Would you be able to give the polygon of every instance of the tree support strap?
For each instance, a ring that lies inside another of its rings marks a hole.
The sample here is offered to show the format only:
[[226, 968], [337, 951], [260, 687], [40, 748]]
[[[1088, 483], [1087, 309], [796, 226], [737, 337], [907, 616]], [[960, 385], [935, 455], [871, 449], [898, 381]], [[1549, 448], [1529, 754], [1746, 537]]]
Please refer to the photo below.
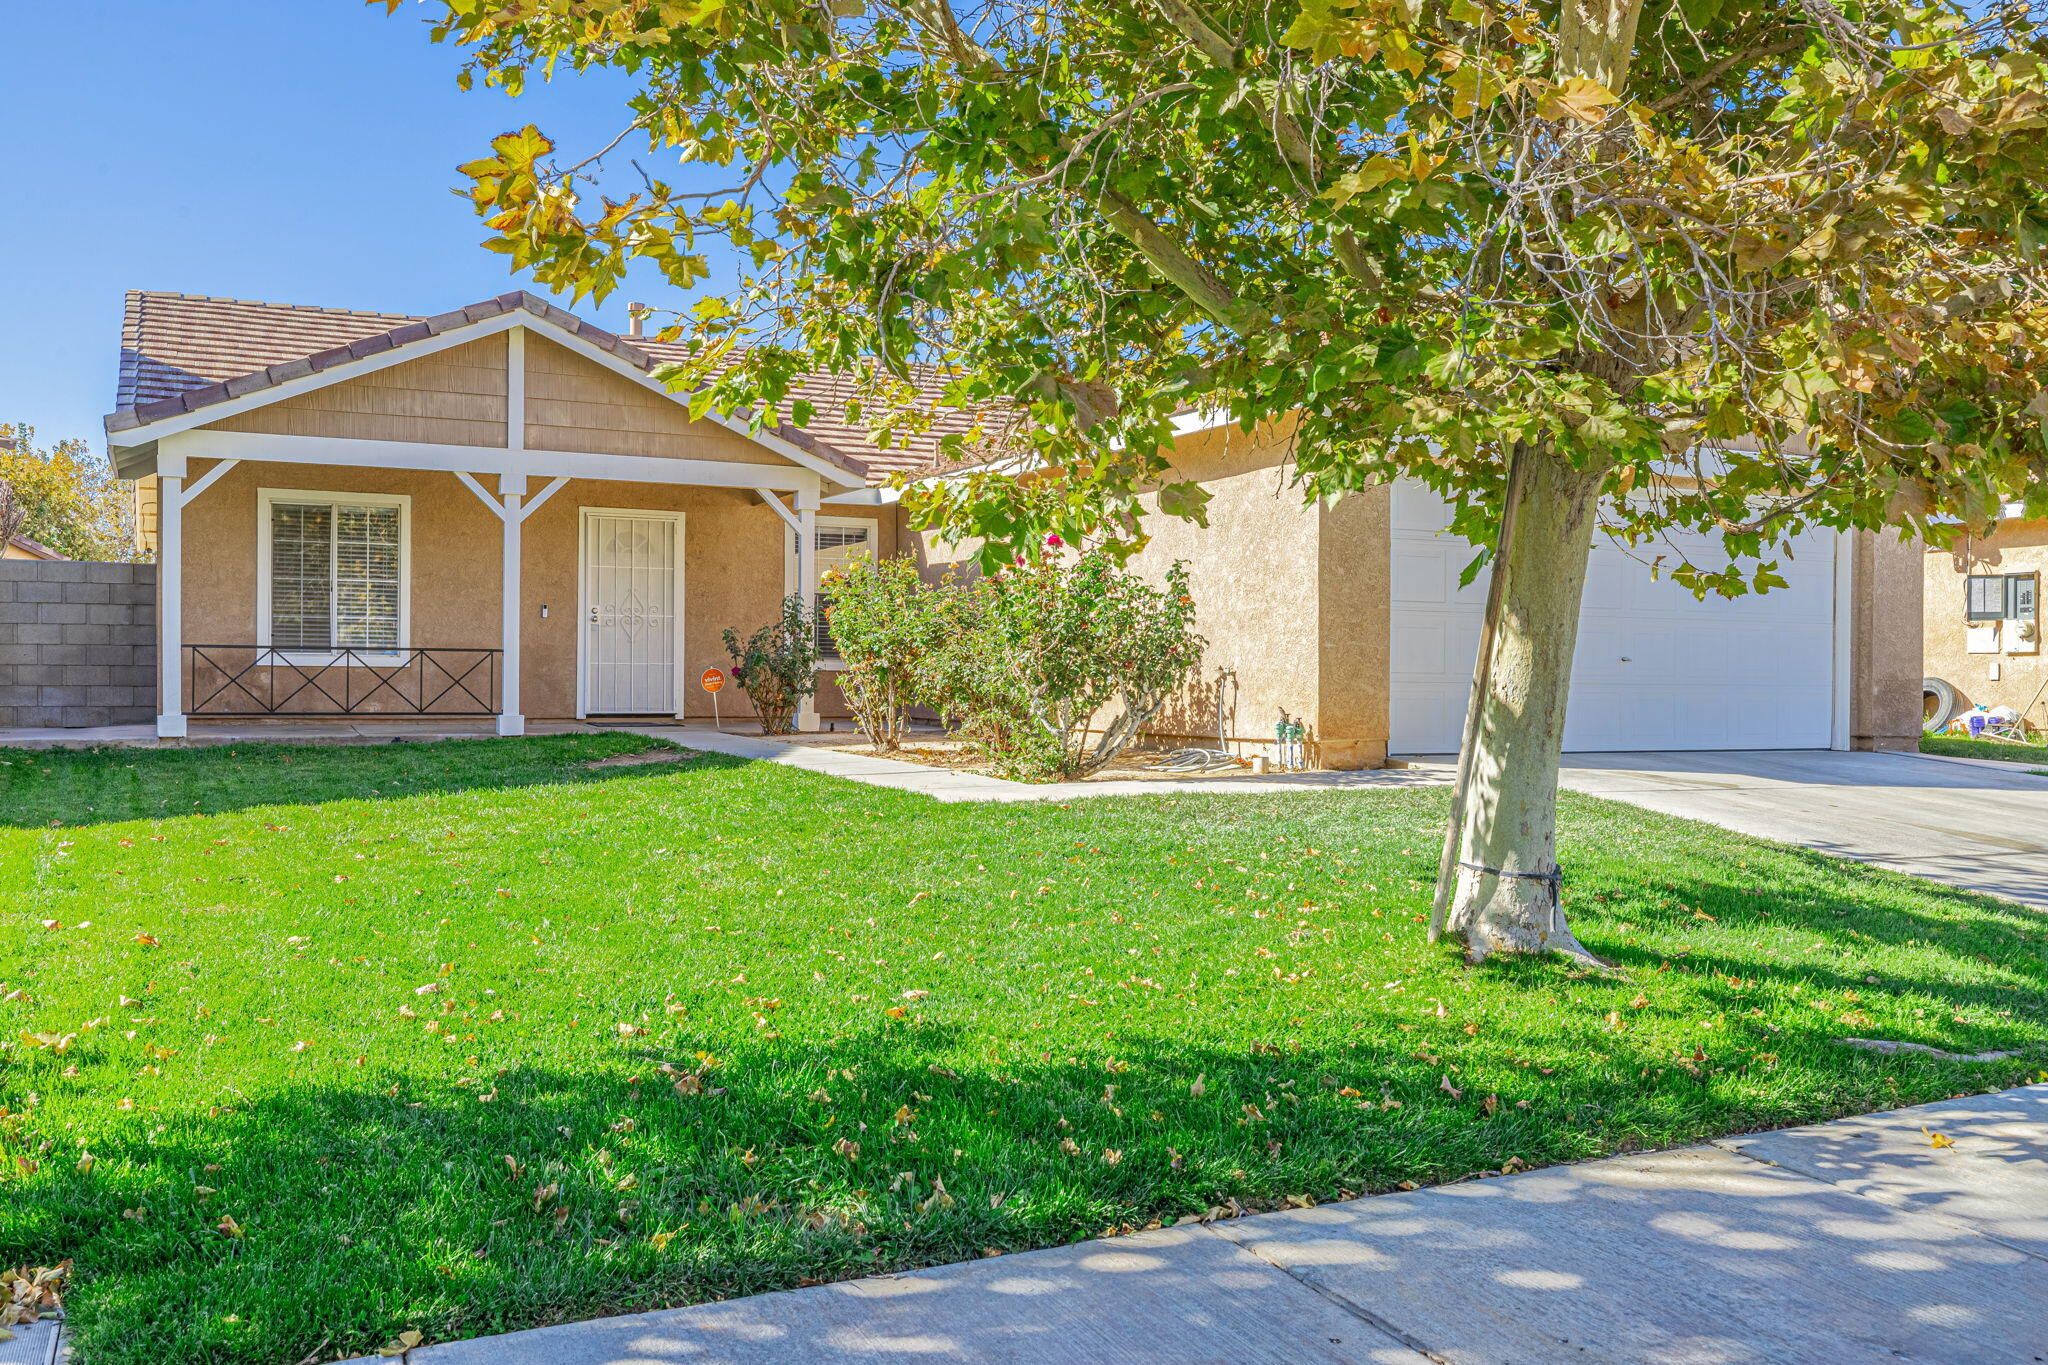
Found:
[[1530, 880], [1550, 883], [1557, 888], [1561, 888], [1563, 876], [1561, 867], [1547, 872], [1520, 872], [1503, 870], [1468, 861], [1459, 860], [1458, 867], [1499, 878]]

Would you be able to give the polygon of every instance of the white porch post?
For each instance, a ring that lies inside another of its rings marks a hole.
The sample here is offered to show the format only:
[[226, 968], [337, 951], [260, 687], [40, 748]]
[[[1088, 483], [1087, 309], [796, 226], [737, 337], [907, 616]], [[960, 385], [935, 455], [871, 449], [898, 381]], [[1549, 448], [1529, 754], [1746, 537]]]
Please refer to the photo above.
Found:
[[158, 640], [159, 706], [155, 731], [160, 738], [183, 738], [188, 732], [182, 683], [182, 512], [185, 499], [183, 474], [158, 474], [158, 572], [159, 606]]
[[[496, 726], [499, 735], [522, 735], [526, 731], [520, 696], [521, 666], [522, 529], [524, 514], [520, 506], [527, 487], [525, 475], [506, 473], [499, 476], [500, 516], [502, 529], [501, 606], [501, 707]], [[526, 327], [514, 327], [507, 333], [506, 403], [506, 447], [508, 452], [525, 450], [526, 402]]]
[[[797, 514], [797, 592], [802, 595], [807, 608], [815, 609], [817, 599], [816, 566], [816, 518], [819, 499], [817, 492], [798, 492], [794, 498]], [[814, 690], [802, 703], [797, 720], [798, 730], [815, 731], [821, 728]]]
[[524, 735], [526, 726], [520, 698], [522, 597], [521, 558], [523, 516], [521, 505], [526, 483], [524, 475], [501, 475], [498, 488], [502, 496], [501, 641], [502, 646], [500, 691], [501, 705], [496, 728], [499, 735]]

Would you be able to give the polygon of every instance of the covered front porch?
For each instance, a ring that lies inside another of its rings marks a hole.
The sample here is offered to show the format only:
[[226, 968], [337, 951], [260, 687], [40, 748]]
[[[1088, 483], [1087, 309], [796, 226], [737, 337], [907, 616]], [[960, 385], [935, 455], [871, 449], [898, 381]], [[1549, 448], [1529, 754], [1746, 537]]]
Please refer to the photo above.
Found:
[[[186, 736], [195, 721], [317, 720], [450, 722], [487, 717], [496, 734], [526, 734], [529, 718], [710, 716], [714, 699], [696, 684], [704, 670], [727, 664], [720, 635], [772, 621], [782, 596], [816, 580], [820, 478], [797, 466], [350, 441], [206, 431], [166, 441], [158, 456], [160, 737]], [[732, 688], [716, 700], [724, 715], [746, 714], [745, 695]], [[881, 538], [870, 509], [871, 542]]]
[[[109, 427], [118, 469], [139, 481], [143, 528], [159, 559], [157, 735], [183, 738], [198, 724], [281, 722], [475, 724], [505, 735], [526, 734], [530, 717], [561, 722], [603, 717], [678, 720], [752, 714], [739, 688], [715, 697], [698, 684], [708, 669], [728, 667], [723, 632], [749, 633], [775, 619], [787, 594], [815, 595], [821, 555], [894, 552], [895, 507], [867, 483], [865, 466], [792, 430], [697, 414], [649, 374], [649, 359], [616, 339], [573, 331], [535, 301], [517, 296], [373, 340], [364, 356], [282, 368], [140, 409]], [[815, 729], [816, 704], [798, 720]]]

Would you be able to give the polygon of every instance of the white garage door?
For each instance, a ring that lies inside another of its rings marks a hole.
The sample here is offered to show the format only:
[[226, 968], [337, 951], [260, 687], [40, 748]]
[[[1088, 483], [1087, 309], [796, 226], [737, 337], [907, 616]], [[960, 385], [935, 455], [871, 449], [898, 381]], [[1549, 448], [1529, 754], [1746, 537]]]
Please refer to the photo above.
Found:
[[[1595, 543], [1582, 608], [1564, 747], [1576, 751], [1688, 749], [1825, 748], [1831, 743], [1834, 663], [1833, 559], [1835, 536], [1819, 531], [1795, 542], [1796, 560], [1780, 560], [1789, 587], [1733, 599], [1699, 600], [1667, 578], [1652, 578], [1643, 549], [1633, 558], [1611, 543]], [[1460, 589], [1457, 578], [1476, 552], [1465, 540], [1437, 532], [1450, 520], [1446, 506], [1422, 485], [1397, 482], [1392, 495], [1391, 752], [1450, 753], [1459, 746], [1487, 586], [1486, 574]], [[1673, 545], [1694, 547], [1695, 562], [1709, 562], [1703, 541], [1674, 537]]]

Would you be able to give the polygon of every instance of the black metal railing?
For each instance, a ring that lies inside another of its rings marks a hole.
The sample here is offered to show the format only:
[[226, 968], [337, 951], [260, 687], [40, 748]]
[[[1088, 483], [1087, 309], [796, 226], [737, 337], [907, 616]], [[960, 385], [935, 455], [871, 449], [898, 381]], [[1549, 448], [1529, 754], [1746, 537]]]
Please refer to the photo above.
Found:
[[436, 716], [494, 715], [499, 711], [500, 649], [287, 649], [247, 645], [187, 645], [183, 651], [188, 714], [213, 716], [334, 715], [374, 714]]

